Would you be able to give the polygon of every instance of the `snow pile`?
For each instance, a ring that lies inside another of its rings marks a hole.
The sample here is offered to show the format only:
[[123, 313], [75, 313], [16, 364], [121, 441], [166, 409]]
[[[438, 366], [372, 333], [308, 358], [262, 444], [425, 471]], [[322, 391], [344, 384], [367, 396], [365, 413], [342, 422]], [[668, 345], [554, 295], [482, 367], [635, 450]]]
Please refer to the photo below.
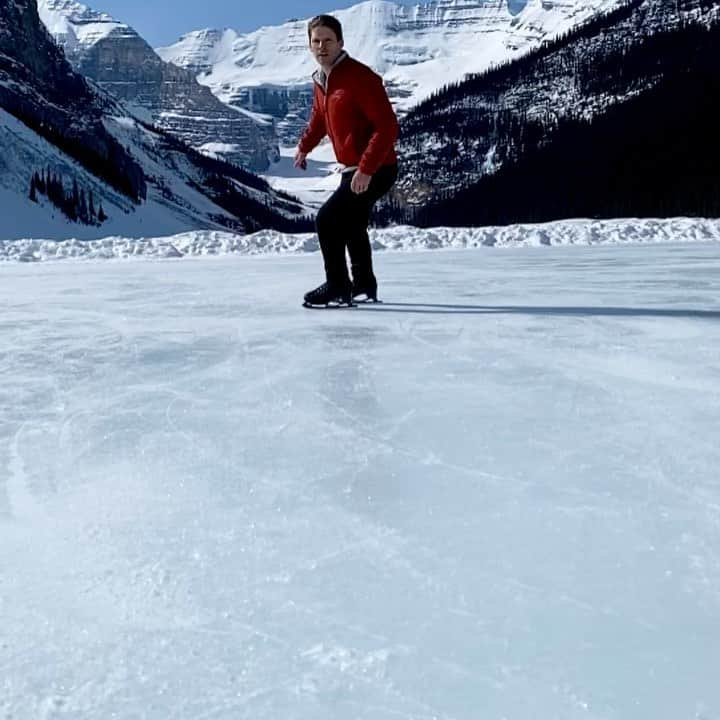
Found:
[[[720, 219], [671, 218], [656, 219], [566, 220], [540, 224], [521, 224], [496, 227], [462, 228], [442, 227], [425, 229], [405, 226], [371, 230], [370, 237], [375, 250], [407, 251], [456, 248], [617, 244], [691, 242], [720, 242]], [[163, 258], [233, 254], [254, 255], [316, 252], [319, 248], [316, 237], [313, 233], [287, 234], [271, 230], [264, 230], [248, 235], [212, 230], [199, 230], [163, 237], [135, 239], [117, 236], [87, 241], [76, 239], [62, 241], [27, 239], [0, 242], [0, 260], [27, 262], [70, 259], [98, 260], [137, 257]]]

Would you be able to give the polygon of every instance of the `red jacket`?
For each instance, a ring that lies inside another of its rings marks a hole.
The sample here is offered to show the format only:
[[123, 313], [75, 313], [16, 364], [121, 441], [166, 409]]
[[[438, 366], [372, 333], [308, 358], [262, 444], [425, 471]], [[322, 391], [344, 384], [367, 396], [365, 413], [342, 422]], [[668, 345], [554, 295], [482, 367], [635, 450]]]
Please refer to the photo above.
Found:
[[328, 134], [339, 162], [347, 166], [358, 166], [361, 172], [372, 176], [382, 165], [394, 164], [397, 160], [394, 147], [399, 131], [398, 122], [380, 77], [367, 66], [346, 55], [332, 69], [327, 79], [326, 86], [322, 85], [323, 74], [316, 75], [314, 86], [314, 100], [310, 121], [298, 145], [300, 151], [307, 154]]

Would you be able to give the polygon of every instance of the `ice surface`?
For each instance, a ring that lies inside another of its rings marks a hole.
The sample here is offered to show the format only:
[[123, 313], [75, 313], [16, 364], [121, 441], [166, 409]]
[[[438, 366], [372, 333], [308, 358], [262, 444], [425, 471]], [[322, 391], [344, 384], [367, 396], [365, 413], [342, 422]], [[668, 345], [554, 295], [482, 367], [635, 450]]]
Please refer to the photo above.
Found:
[[720, 445], [720, 245], [475, 249], [376, 256], [384, 305], [315, 313], [299, 308], [300, 296], [321, 277], [318, 255], [1, 265], [0, 428], [0, 714], [2, 718], [336, 720], [717, 719], [720, 715]]

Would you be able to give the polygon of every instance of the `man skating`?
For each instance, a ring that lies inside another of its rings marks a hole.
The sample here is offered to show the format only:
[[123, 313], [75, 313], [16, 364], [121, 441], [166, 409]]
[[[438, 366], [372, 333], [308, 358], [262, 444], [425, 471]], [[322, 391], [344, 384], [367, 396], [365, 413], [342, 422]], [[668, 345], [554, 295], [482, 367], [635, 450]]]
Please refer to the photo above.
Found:
[[[372, 209], [375, 203], [388, 192], [397, 178], [398, 170], [394, 145], [398, 135], [398, 123], [381, 78], [367, 66], [350, 57], [344, 49], [341, 24], [332, 15], [319, 15], [308, 23], [309, 48], [320, 67], [314, 74], [314, 102], [309, 123], [299, 142], [294, 162], [295, 166], [305, 169], [307, 156], [327, 134], [330, 138], [338, 162], [344, 165], [340, 186], [320, 209], [316, 219], [316, 228], [325, 266], [326, 282], [304, 295], [305, 305], [322, 306], [352, 303], [352, 298], [377, 300], [377, 282], [373, 271], [371, 248], [367, 230]], [[352, 281], [349, 276], [346, 259], [346, 247], [350, 258]]]

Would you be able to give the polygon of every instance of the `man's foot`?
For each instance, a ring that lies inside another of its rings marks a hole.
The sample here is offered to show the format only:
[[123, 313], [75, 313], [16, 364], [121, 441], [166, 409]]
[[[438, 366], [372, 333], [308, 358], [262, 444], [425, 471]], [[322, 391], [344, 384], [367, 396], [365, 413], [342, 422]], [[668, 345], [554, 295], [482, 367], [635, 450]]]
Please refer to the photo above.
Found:
[[353, 281], [352, 288], [352, 298], [360, 301], [373, 302], [377, 302], [377, 282], [374, 277], [364, 282]]
[[315, 289], [305, 294], [304, 299], [304, 305], [308, 307], [337, 306], [345, 305], [352, 306], [352, 293], [350, 285], [341, 288], [326, 282]]

